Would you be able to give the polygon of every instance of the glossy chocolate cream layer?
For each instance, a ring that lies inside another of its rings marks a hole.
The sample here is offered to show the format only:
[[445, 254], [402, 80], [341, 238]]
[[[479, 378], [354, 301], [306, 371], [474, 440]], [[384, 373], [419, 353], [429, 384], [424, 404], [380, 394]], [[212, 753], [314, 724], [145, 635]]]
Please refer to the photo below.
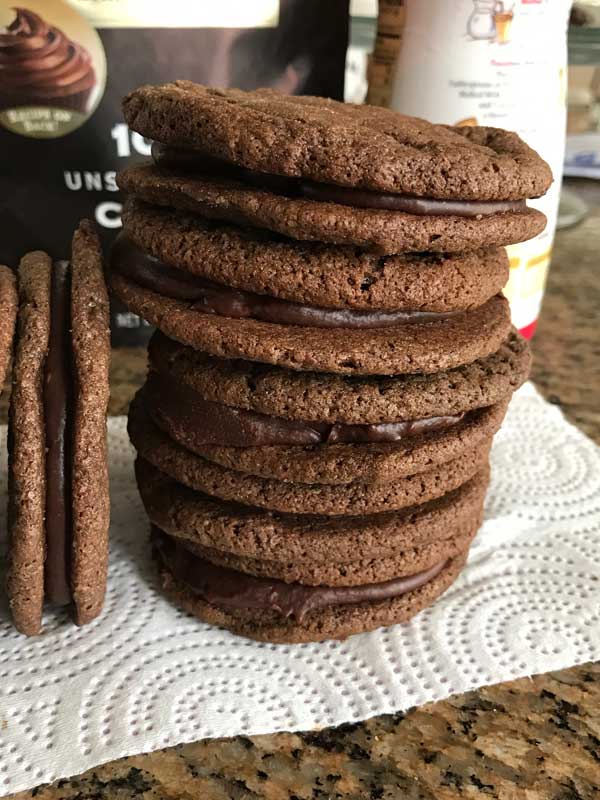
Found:
[[51, 282], [51, 312], [49, 346], [45, 364], [43, 395], [46, 443], [46, 507], [45, 532], [46, 548], [44, 593], [47, 601], [55, 605], [67, 605], [71, 600], [70, 580], [71, 510], [70, 452], [71, 428], [72, 390], [70, 324], [70, 265], [66, 262], [56, 262], [53, 266]]
[[231, 288], [190, 274], [166, 264], [140, 249], [122, 232], [113, 245], [111, 256], [111, 269], [125, 276], [139, 285], [163, 296], [190, 303], [193, 310], [237, 319], [248, 318], [277, 324], [327, 328], [343, 328], [364, 329], [388, 327], [405, 324], [437, 321], [449, 318], [464, 312], [386, 311], [356, 311], [345, 309], [328, 309], [304, 305], [246, 291]]
[[286, 583], [280, 580], [258, 577], [212, 564], [191, 552], [182, 540], [170, 536], [153, 526], [152, 541], [160, 559], [173, 577], [207, 602], [222, 607], [273, 611], [285, 618], [293, 617], [300, 622], [312, 611], [334, 606], [376, 602], [397, 597], [419, 588], [435, 578], [449, 563], [448, 558], [421, 572], [379, 583], [348, 587], [306, 586], [299, 583]]
[[160, 428], [182, 444], [244, 447], [278, 445], [297, 445], [398, 442], [402, 440], [449, 428], [461, 421], [465, 415], [440, 416], [414, 420], [375, 424], [362, 424], [327, 423], [291, 420], [228, 406], [207, 400], [188, 386], [166, 374], [151, 371], [143, 391], [143, 401], [148, 412]]
[[478, 201], [444, 200], [344, 187], [258, 172], [217, 160], [190, 149], [173, 148], [154, 141], [152, 149], [152, 156], [156, 166], [185, 171], [194, 171], [213, 177], [221, 177], [242, 182], [274, 193], [292, 197], [303, 197], [314, 201], [329, 202], [360, 208], [387, 210], [417, 215], [478, 217], [492, 214], [523, 211], [526, 207], [526, 201]]

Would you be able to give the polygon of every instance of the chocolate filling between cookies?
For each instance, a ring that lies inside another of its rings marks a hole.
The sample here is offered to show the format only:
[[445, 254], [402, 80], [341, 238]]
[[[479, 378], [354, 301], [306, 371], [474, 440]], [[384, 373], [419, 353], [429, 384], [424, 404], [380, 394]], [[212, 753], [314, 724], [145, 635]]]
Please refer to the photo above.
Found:
[[457, 316], [461, 311], [440, 312], [418, 311], [359, 311], [348, 309], [330, 309], [305, 305], [247, 291], [231, 288], [191, 274], [166, 264], [138, 247], [125, 233], [121, 233], [115, 241], [111, 254], [111, 267], [137, 284], [163, 296], [191, 303], [191, 310], [232, 318], [243, 319], [249, 318], [277, 324], [305, 326], [309, 327], [362, 329], [390, 327], [403, 324], [433, 322]]
[[46, 447], [45, 473], [46, 480], [45, 549], [45, 599], [55, 605], [66, 605], [71, 602], [70, 575], [70, 555], [72, 532], [71, 507], [71, 447], [73, 396], [73, 379], [71, 363], [70, 310], [70, 264], [64, 261], [54, 262], [51, 277], [50, 318], [50, 333], [44, 373], [43, 395]]
[[178, 148], [154, 142], [152, 146], [152, 157], [155, 164], [161, 168], [199, 172], [213, 178], [224, 178], [237, 181], [264, 190], [290, 197], [298, 197], [319, 202], [329, 202], [358, 208], [395, 211], [414, 215], [480, 217], [498, 213], [523, 212], [527, 207], [525, 200], [510, 201], [443, 200], [432, 198], [347, 187], [255, 171], [207, 156], [190, 148]]
[[293, 617], [300, 625], [310, 612], [333, 606], [378, 602], [397, 597], [420, 588], [432, 580], [451, 562], [445, 559], [418, 573], [389, 580], [385, 582], [343, 587], [309, 586], [297, 582], [287, 583], [279, 579], [259, 577], [216, 565], [198, 556], [185, 546], [184, 541], [168, 535], [153, 525], [151, 537], [158, 558], [175, 579], [208, 602], [217, 606], [242, 610], [247, 609], [273, 611], [286, 618]]
[[408, 438], [447, 429], [459, 423], [466, 414], [438, 416], [394, 422], [365, 424], [332, 423], [287, 419], [238, 408], [207, 400], [183, 382], [163, 373], [150, 370], [143, 392], [146, 409], [158, 426], [182, 444], [193, 441], [196, 446], [207, 445], [241, 447], [280, 445], [306, 445], [352, 443], [396, 443]]

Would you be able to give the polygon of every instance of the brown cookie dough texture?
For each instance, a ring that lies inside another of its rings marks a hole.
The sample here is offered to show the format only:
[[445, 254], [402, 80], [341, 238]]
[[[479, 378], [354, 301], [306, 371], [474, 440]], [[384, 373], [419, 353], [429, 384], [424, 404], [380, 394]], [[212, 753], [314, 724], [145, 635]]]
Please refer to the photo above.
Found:
[[35, 635], [40, 632], [44, 593], [45, 524], [45, 432], [42, 389], [46, 356], [50, 330], [51, 259], [46, 253], [36, 251], [23, 256], [19, 266], [19, 306], [13, 374], [13, 384], [9, 417], [9, 488], [8, 508], [9, 558], [7, 588], [13, 620], [16, 628], [24, 634]]
[[12, 270], [8, 267], [0, 265], [0, 389], [4, 385], [11, 360], [18, 304], [18, 296], [16, 278]]
[[329, 562], [312, 562], [302, 563], [241, 556], [191, 543], [186, 540], [185, 547], [198, 557], [216, 565], [255, 577], [280, 580], [286, 583], [299, 583], [305, 586], [318, 587], [353, 587], [379, 583], [413, 575], [430, 569], [441, 562], [461, 554], [469, 547], [481, 521], [482, 511], [480, 507], [475, 518], [465, 523], [464, 528], [451, 534], [442, 540], [417, 547], [394, 552], [376, 559], [369, 557], [362, 560], [345, 560], [341, 563]]
[[[309, 328], [201, 313], [191, 303], [161, 296], [113, 269], [110, 280], [114, 293], [132, 310], [159, 328], [149, 344], [149, 366], [169, 386], [181, 383], [208, 401], [287, 420], [365, 425], [465, 414], [454, 426], [390, 443], [235, 447], [204, 445], [200, 436], [178, 423], [177, 408], [163, 414], [143, 387], [130, 407], [129, 433], [138, 454], [135, 475], [150, 522], [204, 561], [247, 575], [310, 586], [350, 587], [378, 583], [446, 564], [429, 583], [392, 599], [326, 607], [294, 620], [271, 610], [225, 608], [206, 601], [173, 576], [157, 548], [163, 589], [174, 602], [202, 620], [254, 639], [272, 642], [304, 642], [338, 638], [407, 620], [438, 598], [458, 576], [481, 521], [489, 473], [489, 447], [513, 392], [526, 379], [531, 362], [527, 345], [511, 327], [508, 303], [500, 293], [508, 277], [507, 257], [501, 246], [531, 238], [542, 230], [546, 220], [539, 211], [525, 207], [474, 217], [412, 214], [288, 196], [230, 178], [146, 164], [126, 168], [117, 180], [129, 197], [123, 212], [124, 233], [139, 249], [167, 265], [223, 285], [310, 306], [333, 309], [459, 312], [449, 318], [368, 330]], [[273, 91], [216, 90], [181, 81], [138, 88], [124, 99], [124, 114], [130, 128], [156, 141], [257, 172], [336, 186], [440, 200], [521, 201], [544, 194], [552, 180], [548, 165], [515, 134], [492, 128], [438, 126], [384, 109], [350, 105], [319, 98], [285, 96]]]
[[456, 414], [492, 405], [508, 398], [527, 379], [532, 357], [527, 343], [514, 329], [496, 351], [471, 363], [432, 374], [409, 374], [391, 377], [371, 376], [366, 377], [293, 371], [279, 367], [239, 359], [229, 360], [214, 357], [169, 339], [158, 331], [149, 343], [149, 359], [151, 368], [172, 380], [184, 383], [207, 400], [263, 414], [294, 420], [357, 424], [393, 422]]
[[297, 370], [309, 370], [347, 374], [376, 374], [431, 373], [472, 362], [496, 351], [510, 333], [510, 313], [507, 300], [499, 294], [480, 307], [440, 321], [408, 324], [366, 331], [352, 330], [324, 329], [276, 324], [249, 319], [237, 319], [208, 314], [191, 309], [191, 303], [164, 297], [116, 273], [110, 275], [110, 285], [117, 297], [132, 311], [155, 325], [169, 337], [219, 357], [240, 358], [274, 364]]
[[444, 312], [478, 307], [502, 290], [508, 279], [508, 260], [504, 248], [493, 248], [458, 254], [411, 253], [381, 257], [349, 246], [334, 246], [321, 243], [285, 240], [260, 232], [212, 222], [190, 214], [150, 206], [130, 198], [123, 211], [123, 226], [128, 237], [141, 249], [165, 263], [197, 276], [240, 289], [317, 307], [363, 310], [391, 310]]
[[[192, 552], [210, 562], [259, 577], [269, 577], [310, 586], [358, 586], [412, 574], [449, 558], [441, 574], [456, 576], [466, 557], [469, 545], [481, 521], [483, 501], [488, 478], [486, 466], [459, 488], [436, 500], [397, 512], [364, 516], [332, 517], [275, 513], [235, 503], [221, 501], [185, 487], [142, 460], [138, 460], [136, 467], [139, 488], [151, 521], [172, 536], [185, 539]], [[174, 601], [205, 621], [224, 625], [237, 633], [270, 641], [311, 641], [323, 638], [344, 638], [353, 633], [403, 621], [432, 601], [450, 582], [434, 579], [419, 589], [392, 600], [331, 607], [310, 613], [300, 622], [283, 619], [274, 612], [223, 608], [205, 601], [176, 580], [162, 564], [161, 571], [163, 587]]]
[[192, 544], [248, 558], [284, 561], [307, 566], [322, 563], [358, 562], [390, 558], [396, 553], [430, 545], [472, 529], [471, 524], [478, 520], [489, 478], [489, 470], [485, 467], [459, 488], [425, 504], [396, 511], [364, 516], [338, 516], [282, 514], [220, 500], [192, 490], [173, 480], [147, 462], [138, 459], [136, 466], [137, 483], [150, 521], [170, 535], [183, 539]]
[[108, 554], [108, 537], [110, 510], [106, 420], [109, 396], [110, 336], [109, 301], [103, 273], [102, 255], [98, 238], [91, 223], [84, 219], [74, 235], [71, 264], [71, 315], [73, 362], [73, 376], [77, 390], [73, 423], [72, 476], [72, 537], [71, 580], [76, 622], [81, 625], [96, 617], [101, 610], [105, 594]]
[[[533, 208], [486, 215], [481, 217], [417, 215], [394, 211], [358, 208], [334, 203], [287, 197], [230, 180], [220, 179], [204, 179], [200, 176], [188, 176], [145, 164], [127, 168], [120, 173], [117, 182], [123, 191], [153, 205], [170, 207], [211, 219], [269, 230], [293, 239], [356, 246], [384, 254], [418, 251], [457, 253], [517, 243], [532, 238], [544, 229], [546, 222], [544, 214]], [[438, 163], [445, 163], [444, 156], [437, 154]]]
[[548, 165], [514, 133], [494, 128], [437, 125], [381, 108], [341, 103], [323, 98], [287, 96], [268, 89], [249, 92], [232, 89], [211, 89], [185, 80], [159, 86], [142, 86], [125, 97], [122, 108], [129, 127], [147, 137], [176, 146], [191, 147], [203, 153], [253, 170], [351, 187], [443, 199], [515, 200], [542, 195], [553, 179]]

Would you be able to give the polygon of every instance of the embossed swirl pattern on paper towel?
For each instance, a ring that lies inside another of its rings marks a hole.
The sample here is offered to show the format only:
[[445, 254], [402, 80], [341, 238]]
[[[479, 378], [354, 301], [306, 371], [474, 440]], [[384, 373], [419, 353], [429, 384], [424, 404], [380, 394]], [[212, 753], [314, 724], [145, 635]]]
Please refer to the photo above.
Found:
[[0, 610], [0, 795], [79, 772], [106, 760], [200, 738], [308, 728], [351, 721], [441, 698], [485, 684], [562, 667], [600, 657], [600, 449], [564, 421], [560, 413], [526, 386], [515, 398], [493, 449], [493, 479], [487, 503], [486, 521], [472, 549], [467, 570], [441, 600], [410, 623], [336, 642], [315, 645], [275, 646], [246, 641], [188, 618], [161, 598], [148, 550], [146, 525], [132, 476], [132, 459], [123, 419], [110, 420], [113, 519], [110, 575], [105, 611], [99, 619], [81, 630], [68, 623], [64, 612], [46, 615], [44, 636], [29, 641], [11, 630], [6, 604]]

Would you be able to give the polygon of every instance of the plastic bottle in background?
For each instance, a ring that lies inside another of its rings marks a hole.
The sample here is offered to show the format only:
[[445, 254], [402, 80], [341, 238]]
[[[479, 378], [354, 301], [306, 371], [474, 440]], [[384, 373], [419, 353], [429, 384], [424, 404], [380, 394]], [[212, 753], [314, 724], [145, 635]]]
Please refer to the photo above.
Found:
[[394, 109], [435, 122], [457, 125], [481, 125], [513, 129], [550, 164], [555, 181], [546, 196], [530, 203], [548, 216], [547, 229], [531, 241], [509, 247], [511, 274], [505, 293], [510, 301], [514, 325], [527, 337], [533, 334], [541, 304], [556, 223], [565, 143], [567, 42], [566, 36], [571, 0], [516, 0], [510, 3], [499, 0], [404, 0], [403, 30], [397, 32], [401, 42], [394, 73], [390, 105]]

